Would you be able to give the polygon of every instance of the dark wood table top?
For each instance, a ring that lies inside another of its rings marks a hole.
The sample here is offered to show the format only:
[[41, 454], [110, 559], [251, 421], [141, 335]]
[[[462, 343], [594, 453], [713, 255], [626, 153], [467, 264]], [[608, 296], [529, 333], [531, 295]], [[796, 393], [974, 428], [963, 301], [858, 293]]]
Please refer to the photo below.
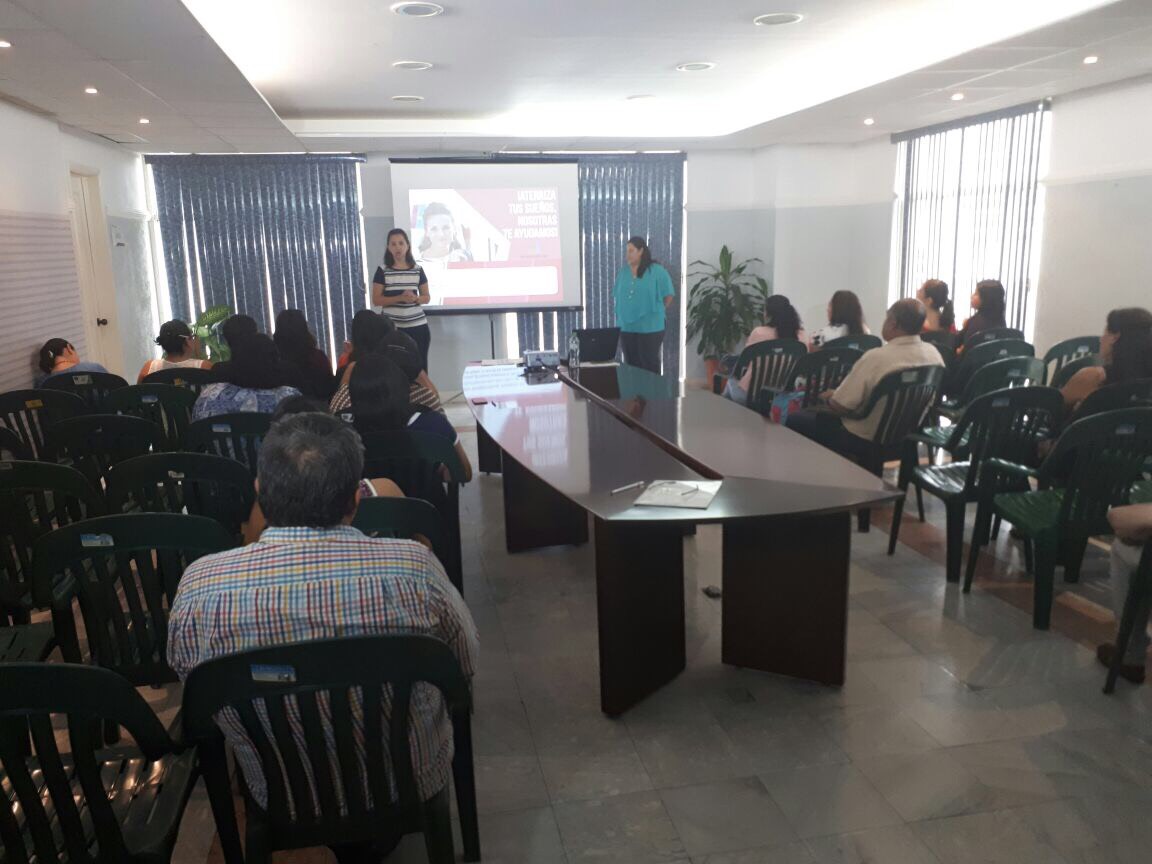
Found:
[[[875, 476], [817, 444], [741, 406], [706, 391], [686, 390], [677, 382], [628, 366], [581, 369], [578, 385], [550, 375], [527, 381], [521, 368], [512, 366], [469, 366], [465, 371], [462, 388], [477, 421], [505, 452], [538, 477], [602, 519], [709, 522], [735, 518], [841, 511], [896, 498], [899, 493]], [[631, 506], [640, 489], [611, 495], [611, 490], [639, 480], [695, 480], [724, 478], [720, 492], [705, 511]]]

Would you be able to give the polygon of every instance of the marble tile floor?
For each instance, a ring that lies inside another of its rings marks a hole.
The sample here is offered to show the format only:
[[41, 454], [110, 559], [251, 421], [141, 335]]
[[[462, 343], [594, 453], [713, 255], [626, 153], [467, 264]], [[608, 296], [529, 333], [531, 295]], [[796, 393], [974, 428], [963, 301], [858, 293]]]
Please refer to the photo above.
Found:
[[[490, 864], [641, 864], [676, 861], [715, 864], [1033, 864], [1146, 864], [1152, 853], [1152, 688], [1121, 685], [1113, 698], [1100, 694], [1103, 676], [1088, 648], [1063, 635], [1033, 631], [1027, 613], [978, 588], [966, 597], [944, 582], [942, 566], [907, 546], [889, 559], [883, 529], [853, 536], [847, 684], [839, 690], [719, 664], [720, 602], [703, 596], [701, 586], [719, 582], [719, 532], [707, 527], [685, 540], [688, 668], [677, 680], [617, 720], [598, 711], [595, 594], [591, 548], [561, 548], [510, 556], [504, 551], [500, 479], [480, 476], [462, 495], [466, 596], [481, 631], [474, 728], [484, 861]], [[205, 797], [199, 789], [185, 818], [175, 859], [180, 864], [220, 861]], [[426, 861], [420, 837], [408, 837], [389, 861], [407, 864]], [[282, 864], [333, 861], [326, 849], [277, 854]], [[459, 428], [472, 426], [465, 408], [450, 408]], [[173, 693], [150, 696], [171, 711]], [[475, 433], [464, 431], [464, 441], [475, 452]]]

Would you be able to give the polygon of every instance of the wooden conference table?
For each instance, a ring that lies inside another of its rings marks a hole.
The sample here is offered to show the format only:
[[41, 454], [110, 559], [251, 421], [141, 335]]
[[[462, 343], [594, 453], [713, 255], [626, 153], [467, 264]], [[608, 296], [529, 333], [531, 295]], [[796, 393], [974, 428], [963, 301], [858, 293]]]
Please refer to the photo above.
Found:
[[[729, 400], [629, 366], [581, 368], [573, 381], [563, 373], [526, 377], [521, 367], [473, 365], [464, 370], [463, 391], [477, 421], [481, 472], [503, 473], [506, 544], [510, 553], [554, 545], [583, 543], [589, 539], [588, 515], [593, 516], [599, 636], [601, 709], [610, 716], [620, 714], [677, 676], [686, 667], [683, 550], [684, 527], [698, 523], [722, 524], [722, 662], [837, 685], [844, 682], [851, 513], [861, 507], [896, 499], [899, 492], [857, 465]], [[612, 490], [637, 481], [722, 479], [721, 488], [706, 510], [633, 506], [640, 489], [612, 495]]]

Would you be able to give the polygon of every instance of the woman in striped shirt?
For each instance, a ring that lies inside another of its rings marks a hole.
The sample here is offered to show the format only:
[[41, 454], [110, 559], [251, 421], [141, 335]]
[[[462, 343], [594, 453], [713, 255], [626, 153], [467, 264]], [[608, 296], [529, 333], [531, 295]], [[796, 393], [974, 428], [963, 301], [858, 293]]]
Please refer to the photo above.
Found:
[[397, 328], [412, 338], [416, 343], [420, 352], [424, 371], [428, 370], [428, 354], [430, 342], [430, 333], [425, 314], [421, 307], [430, 301], [428, 282], [423, 269], [415, 263], [407, 233], [401, 229], [393, 229], [388, 234], [383, 267], [378, 267], [374, 274], [372, 286], [372, 303], [382, 308], [382, 313], [393, 321]]

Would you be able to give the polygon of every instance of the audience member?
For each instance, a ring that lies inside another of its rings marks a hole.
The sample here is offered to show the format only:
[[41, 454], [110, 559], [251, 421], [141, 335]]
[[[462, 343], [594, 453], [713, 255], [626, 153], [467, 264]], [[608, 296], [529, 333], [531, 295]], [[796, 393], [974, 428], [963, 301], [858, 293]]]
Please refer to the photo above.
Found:
[[282, 362], [277, 349], [271, 338], [263, 334], [254, 334], [243, 338], [233, 349], [232, 359], [228, 364], [226, 380], [205, 386], [193, 406], [192, 420], [225, 414], [244, 412], [273, 413], [280, 401], [290, 396], [301, 395], [299, 390], [290, 385], [291, 373]]
[[1137, 306], [1112, 310], [1107, 316], [1105, 329], [1100, 342], [1100, 365], [1078, 370], [1061, 389], [1066, 409], [1073, 412], [1086, 397], [1102, 386], [1142, 379], [1152, 378], [1152, 312]]
[[[350, 526], [357, 508], [364, 451], [354, 429], [327, 414], [307, 413], [285, 418], [274, 426], [260, 448], [257, 485], [259, 503], [269, 525], [258, 543], [197, 559], [184, 573], [171, 608], [167, 658], [182, 680], [196, 667], [215, 658], [257, 648], [302, 641], [366, 635], [417, 634], [439, 638], [454, 652], [466, 676], [473, 675], [479, 636], [469, 610], [430, 550], [413, 541], [367, 537]], [[418, 683], [413, 691], [411, 708], [413, 769], [421, 798], [428, 799], [444, 789], [451, 779], [453, 728], [438, 689]], [[234, 752], [249, 792], [257, 805], [267, 806], [267, 786], [254, 745], [232, 712], [222, 712], [217, 721]], [[342, 846], [334, 849], [340, 861], [379, 860], [389, 849]], [[383, 698], [384, 729], [388, 729], [391, 695], [386, 691]], [[289, 712], [296, 734], [303, 735], [299, 717]]]
[[814, 331], [811, 335], [809, 350], [817, 350], [828, 342], [844, 336], [868, 334], [870, 331], [864, 322], [863, 310], [858, 297], [854, 292], [846, 290], [837, 290], [832, 296], [827, 309], [828, 324]]
[[465, 479], [470, 480], [472, 475], [471, 465], [457, 433], [442, 413], [409, 402], [409, 385], [403, 373], [395, 363], [381, 353], [372, 353], [357, 361], [350, 369], [348, 382], [349, 408], [341, 412], [342, 416], [349, 413], [360, 433], [394, 431], [406, 428], [443, 437], [452, 442], [464, 471]]
[[941, 279], [927, 279], [917, 293], [917, 299], [924, 304], [926, 311], [926, 319], [924, 327], [924, 333], [956, 333], [953, 304], [949, 295], [949, 285]]
[[[764, 309], [764, 324], [753, 329], [746, 339], [745, 347], [768, 341], [779, 339], [806, 341], [799, 314], [785, 295], [771, 295], [766, 299]], [[746, 405], [748, 388], [752, 373], [750, 369], [745, 371], [738, 382], [730, 378], [724, 392], [725, 397]]]
[[943, 360], [935, 347], [920, 338], [925, 318], [925, 307], [917, 300], [909, 298], [897, 302], [888, 310], [882, 333], [887, 344], [864, 353], [837, 389], [824, 395], [827, 405], [826, 410], [806, 410], [790, 415], [787, 421], [788, 427], [848, 458], [858, 459], [866, 456], [885, 407], [879, 404], [866, 418], [845, 417], [867, 406], [874, 389], [887, 374], [910, 368], [943, 365]]
[[965, 323], [957, 339], [957, 353], [963, 353], [971, 339], [982, 331], [1006, 327], [1006, 293], [1001, 281], [994, 279], [987, 279], [977, 283], [976, 289], [971, 298], [971, 305], [975, 312]]
[[[239, 345], [246, 337], [259, 333], [257, 322], [251, 316], [241, 314], [231, 316], [220, 325], [220, 336], [233, 355]], [[212, 380], [216, 382], [225, 382], [229, 380], [229, 371], [231, 367], [232, 360], [224, 360], [213, 364], [212, 369]]]
[[[1144, 545], [1152, 541], [1152, 504], [1135, 504], [1111, 509], [1107, 518], [1116, 535], [1111, 547], [1111, 572], [1113, 607], [1117, 623], [1121, 619], [1129, 588], [1130, 580], [1139, 563]], [[1133, 683], [1142, 684], [1145, 679], [1145, 667], [1150, 640], [1148, 634], [1150, 607], [1149, 598], [1136, 609], [1135, 625], [1120, 668], [1120, 675]], [[1097, 659], [1106, 666], [1110, 666], [1116, 654], [1116, 644], [1106, 642], [1097, 648]]]
[[283, 362], [290, 367], [295, 376], [298, 387], [306, 397], [327, 401], [331, 398], [336, 386], [330, 360], [324, 352], [318, 348], [316, 340], [303, 313], [297, 309], [285, 309], [277, 316], [274, 336], [274, 340]]
[[428, 408], [443, 413], [438, 392], [423, 367], [416, 343], [407, 335], [395, 327], [388, 318], [378, 315], [368, 310], [363, 310], [354, 316], [351, 329], [351, 342], [347, 343], [340, 383], [330, 401], [329, 411], [335, 414], [347, 410], [350, 404], [348, 389], [349, 376], [358, 356], [380, 353], [390, 359], [400, 367], [409, 382], [409, 399], [412, 404]]
[[163, 358], [150, 360], [143, 365], [138, 376], [138, 384], [154, 372], [172, 368], [209, 368], [213, 365], [200, 357], [202, 352], [200, 343], [187, 323], [179, 320], [172, 320], [163, 324], [154, 342], [162, 348]]
[[45, 380], [59, 374], [66, 373], [99, 372], [105, 374], [108, 370], [97, 362], [81, 361], [73, 345], [68, 341], [61, 338], [54, 338], [49, 340], [40, 348], [38, 366], [44, 374], [36, 380], [36, 385], [40, 386]]

